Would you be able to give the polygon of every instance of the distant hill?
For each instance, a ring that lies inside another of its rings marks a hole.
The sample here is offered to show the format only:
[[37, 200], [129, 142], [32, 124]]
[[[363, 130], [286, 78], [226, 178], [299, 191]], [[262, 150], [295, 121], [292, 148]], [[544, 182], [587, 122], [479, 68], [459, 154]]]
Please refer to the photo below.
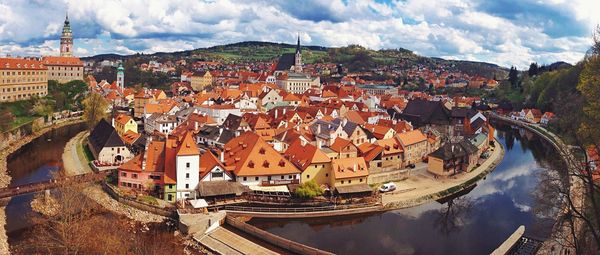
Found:
[[[411, 51], [403, 48], [393, 49], [372, 50], [356, 45], [352, 45], [344, 47], [302, 46], [304, 63], [318, 63], [331, 62], [345, 65], [352, 71], [366, 70], [383, 65], [395, 65], [406, 67], [416, 64], [431, 66], [438, 64], [447, 64], [459, 71], [472, 75], [480, 75], [490, 78], [504, 79], [508, 73], [508, 69], [497, 65], [483, 62], [452, 60], [424, 57], [415, 54]], [[191, 58], [199, 60], [216, 60], [234, 63], [241, 62], [268, 61], [276, 59], [282, 54], [295, 52], [296, 45], [291, 44], [255, 41], [246, 41], [229, 44], [176, 52], [159, 52], [151, 54], [135, 54], [131, 55], [105, 54], [82, 58], [84, 60], [91, 60], [100, 61], [106, 59], [112, 60], [133, 58], [167, 60], [176, 60], [182, 58]]]

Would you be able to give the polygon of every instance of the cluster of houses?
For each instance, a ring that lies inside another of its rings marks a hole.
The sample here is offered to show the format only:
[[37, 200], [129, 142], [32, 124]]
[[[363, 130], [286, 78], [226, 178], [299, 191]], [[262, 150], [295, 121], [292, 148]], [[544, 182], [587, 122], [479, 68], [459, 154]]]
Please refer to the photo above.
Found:
[[[291, 194], [298, 185], [308, 182], [314, 182], [330, 194], [342, 196], [370, 195], [373, 189], [369, 185], [393, 180], [381, 179], [384, 173], [408, 174], [417, 164], [439, 178], [473, 170], [483, 159], [493, 139], [493, 130], [482, 112], [489, 109], [477, 98], [434, 96], [421, 92], [404, 91], [392, 86], [381, 88], [394, 93], [381, 92], [378, 88], [358, 86], [345, 78], [344, 82], [323, 84], [318, 77], [304, 71], [301, 59], [301, 50], [298, 44], [296, 53], [284, 56], [262, 77], [248, 76], [236, 85], [208, 83], [212, 78], [184, 81], [175, 83], [168, 94], [161, 90], [141, 89], [137, 91], [103, 81], [95, 82], [92, 76], [88, 79], [91, 91], [102, 94], [111, 101], [111, 118], [98, 123], [89, 136], [89, 146], [96, 159], [93, 163], [98, 167], [109, 166], [117, 170], [119, 188], [152, 194], [170, 202], [192, 198], [221, 198], [234, 197], [243, 193], [264, 194]], [[207, 70], [199, 77], [212, 76]]]
[[531, 123], [537, 124], [548, 125], [550, 121], [554, 118], [554, 113], [552, 112], [546, 112], [542, 113], [542, 111], [538, 109], [532, 108], [526, 108], [524, 109], [523, 109], [519, 112], [512, 112], [510, 115], [511, 118], [515, 120], [519, 120], [524, 121]]

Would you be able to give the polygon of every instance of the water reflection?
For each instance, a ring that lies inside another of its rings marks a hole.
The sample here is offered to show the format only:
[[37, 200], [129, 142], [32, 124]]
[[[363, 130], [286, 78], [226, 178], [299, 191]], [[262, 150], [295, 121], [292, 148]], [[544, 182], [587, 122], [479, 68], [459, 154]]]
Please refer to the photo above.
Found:
[[[51, 179], [53, 173], [60, 170], [62, 166], [62, 154], [66, 143], [75, 135], [85, 129], [85, 124], [76, 124], [52, 130], [19, 149], [8, 157], [8, 169], [9, 173], [12, 178], [10, 186], [42, 181]], [[32, 212], [30, 205], [33, 195], [31, 194], [26, 194], [12, 198], [6, 207], [7, 222], [5, 228], [8, 233], [28, 227], [30, 224], [29, 220]]]
[[417, 207], [364, 217], [335, 219], [291, 221], [253, 220], [250, 223], [274, 233], [293, 240], [340, 254], [488, 254], [506, 239], [519, 225], [526, 225], [526, 235], [544, 238], [548, 235], [552, 224], [552, 220], [535, 214], [532, 209], [537, 203], [533, 195], [539, 184], [538, 173], [547, 169], [549, 164], [562, 164], [551, 159], [559, 157], [551, 146], [531, 134], [514, 129], [508, 126], [497, 126], [497, 136], [506, 149], [505, 158], [485, 180], [480, 181], [472, 191], [465, 195], [442, 204], [434, 202]]

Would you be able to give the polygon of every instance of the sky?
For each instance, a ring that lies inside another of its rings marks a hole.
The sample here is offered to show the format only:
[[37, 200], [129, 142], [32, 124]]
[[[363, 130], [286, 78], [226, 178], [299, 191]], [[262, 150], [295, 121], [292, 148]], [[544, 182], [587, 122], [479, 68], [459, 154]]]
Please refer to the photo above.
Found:
[[581, 60], [591, 44], [591, 34], [600, 20], [600, 0], [373, 0], [305, 0], [301, 1], [265, 0], [211, 0], [201, 1], [179, 0], [132, 0], [128, 1], [110, 0], [0, 0], [0, 56], [26, 56], [57, 55], [59, 51], [59, 39], [65, 15], [68, 11], [75, 40], [75, 54], [80, 57], [106, 53], [128, 54], [179, 51], [245, 41], [268, 41], [295, 44], [297, 34], [304, 45], [315, 45], [336, 47], [357, 44], [373, 49], [407, 48], [420, 55], [453, 59], [481, 61], [526, 69], [531, 62], [548, 63], [559, 61], [575, 63]]

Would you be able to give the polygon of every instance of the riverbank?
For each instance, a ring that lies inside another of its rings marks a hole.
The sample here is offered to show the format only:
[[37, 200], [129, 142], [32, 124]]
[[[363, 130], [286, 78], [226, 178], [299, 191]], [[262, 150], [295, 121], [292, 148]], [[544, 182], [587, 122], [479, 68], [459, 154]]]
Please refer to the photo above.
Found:
[[[54, 129], [74, 124], [82, 123], [83, 121], [80, 117], [75, 119], [69, 120], [45, 127], [35, 132], [20, 139], [16, 142], [11, 144], [5, 148], [0, 151], [0, 188], [7, 187], [10, 183], [12, 179], [8, 172], [7, 166], [8, 162], [8, 156], [15, 152], [25, 145], [37, 138]], [[6, 214], [5, 209], [3, 206], [0, 210], [0, 224], [2, 227], [2, 231], [0, 231], [0, 254], [9, 254], [10, 250], [8, 242], [8, 239], [5, 228], [6, 222]]]
[[[548, 141], [559, 153], [566, 164], [570, 176], [569, 181], [569, 193], [571, 194], [572, 204], [574, 207], [581, 211], [583, 207], [584, 193], [583, 181], [577, 177], [578, 173], [577, 159], [570, 150], [568, 145], [565, 144], [560, 137], [540, 126], [512, 119], [498, 115], [492, 113], [491, 117], [504, 122], [524, 128], [534, 133]], [[571, 247], [574, 242], [572, 236], [572, 228], [568, 224], [562, 225], [558, 219], [561, 217], [559, 212], [557, 216], [557, 223], [554, 227], [551, 236], [543, 242], [542, 247], [538, 250], [537, 254], [544, 254], [555, 253], [558, 249], [560, 254], [567, 253], [576, 254], [574, 247]], [[576, 234], [583, 223], [575, 217], [574, 227]], [[568, 212], [570, 205], [564, 200], [562, 207], [565, 208], [561, 211]]]
[[[103, 191], [100, 185], [96, 184], [90, 184], [90, 186], [85, 188], [84, 192], [88, 197], [102, 206], [106, 209], [119, 215], [123, 215], [132, 220], [143, 223], [159, 223], [165, 221], [166, 217], [157, 215], [125, 205], [111, 198], [107, 193]], [[87, 163], [84, 153], [78, 153], [80, 146], [85, 146], [84, 142], [89, 134], [89, 132], [85, 131], [75, 136], [66, 144], [62, 157], [64, 171], [68, 175], [78, 175], [92, 172], [92, 170]]]
[[404, 180], [396, 183], [398, 187], [397, 191], [389, 193], [382, 194], [382, 203], [385, 210], [393, 210], [413, 207], [450, 196], [463, 190], [473, 185], [495, 169], [496, 166], [501, 162], [504, 157], [505, 151], [500, 141], [494, 140], [494, 149], [489, 158], [478, 167], [467, 173], [463, 173], [444, 179], [435, 177], [427, 172], [415, 174]]

